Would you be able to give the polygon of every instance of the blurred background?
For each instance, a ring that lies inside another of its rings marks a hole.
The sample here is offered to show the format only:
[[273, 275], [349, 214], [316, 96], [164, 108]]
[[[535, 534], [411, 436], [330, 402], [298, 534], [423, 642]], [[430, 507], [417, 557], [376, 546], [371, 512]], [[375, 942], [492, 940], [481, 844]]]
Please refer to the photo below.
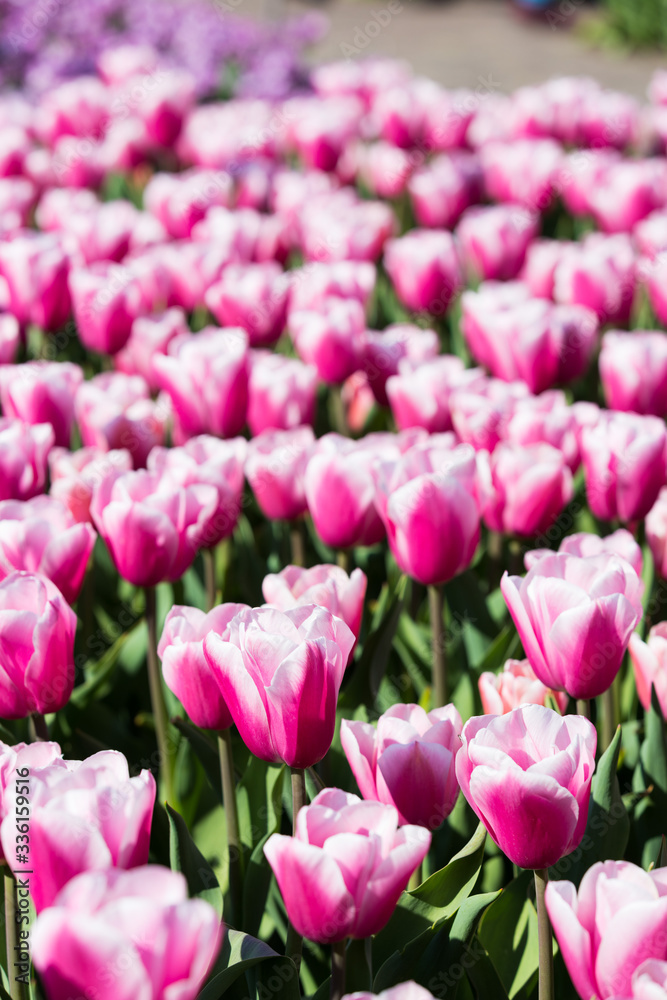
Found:
[[505, 92], [558, 75], [589, 75], [606, 85], [643, 98], [653, 70], [664, 65], [667, 40], [667, 0], [552, 0], [344, 0], [27, 0], [0, 0], [0, 83], [43, 91], [57, 80], [94, 69], [96, 55], [113, 41], [151, 44], [196, 74], [201, 96], [237, 94], [243, 96], [282, 97], [304, 86], [307, 65], [328, 60], [388, 56], [406, 59], [417, 73], [433, 78], [446, 86]]

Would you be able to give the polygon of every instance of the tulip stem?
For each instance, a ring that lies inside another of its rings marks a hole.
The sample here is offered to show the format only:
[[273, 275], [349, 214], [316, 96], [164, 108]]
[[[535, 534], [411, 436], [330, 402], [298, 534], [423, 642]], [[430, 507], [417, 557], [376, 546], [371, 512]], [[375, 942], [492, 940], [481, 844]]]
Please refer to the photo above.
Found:
[[231, 921], [237, 928], [241, 926], [242, 912], [242, 854], [239, 834], [231, 732], [231, 727], [218, 734], [218, 744], [222, 786], [223, 804], [226, 823], [229, 866], [229, 883], [231, 902]]
[[30, 717], [30, 728], [33, 741], [40, 741], [47, 742], [49, 739], [48, 727], [44, 716], [40, 713], [33, 713]]
[[602, 694], [602, 744], [601, 748], [602, 752], [608, 748], [613, 739], [616, 729], [616, 715], [614, 683]]
[[300, 567], [305, 567], [306, 561], [304, 526], [303, 520], [293, 520], [290, 524], [291, 560], [293, 565]]
[[350, 555], [349, 550], [345, 549], [339, 549], [337, 555], [337, 565], [349, 574], [350, 568]]
[[330, 993], [330, 1000], [341, 1000], [345, 992], [346, 941], [344, 938], [342, 941], [334, 942], [331, 947], [332, 953], [332, 967]]
[[173, 805], [175, 801], [173, 793], [172, 771], [169, 754], [168, 725], [168, 716], [162, 683], [161, 671], [157, 651], [157, 623], [155, 587], [145, 587], [145, 613], [148, 632], [147, 663], [151, 703], [156, 733], [159, 761], [159, 767], [165, 799]]
[[[306, 804], [306, 796], [305, 773], [304, 769], [292, 767], [291, 772], [292, 800], [293, 814], [293, 835], [296, 835], [298, 811]], [[300, 967], [302, 950], [302, 937], [290, 922], [288, 926], [286, 945], [286, 955], [293, 960], [299, 970]]]
[[538, 1000], [554, 1000], [554, 979], [552, 933], [545, 902], [545, 892], [548, 879], [548, 869], [543, 869], [534, 871], [538, 925], [539, 977]]
[[430, 617], [432, 634], [433, 693], [432, 700], [433, 708], [439, 708], [445, 706], [447, 702], [446, 657], [445, 653], [443, 619], [444, 609], [444, 591], [442, 586], [434, 585], [429, 585], [428, 589]]
[[206, 609], [208, 613], [217, 604], [217, 594], [215, 564], [215, 554], [213, 549], [206, 548], [202, 550], [202, 555], [204, 570], [204, 576], [206, 595]]
[[17, 938], [18, 925], [17, 920], [16, 892], [17, 888], [15, 878], [6, 863], [3, 867], [4, 874], [5, 918], [7, 962], [7, 975], [12, 1000], [30, 1000], [30, 984], [17, 979], [17, 974], [22, 974], [24, 970], [20, 968], [23, 953], [27, 953], [27, 945], [21, 945]]
[[590, 720], [590, 703], [588, 699], [577, 699], [576, 705], [577, 713], [585, 718]]

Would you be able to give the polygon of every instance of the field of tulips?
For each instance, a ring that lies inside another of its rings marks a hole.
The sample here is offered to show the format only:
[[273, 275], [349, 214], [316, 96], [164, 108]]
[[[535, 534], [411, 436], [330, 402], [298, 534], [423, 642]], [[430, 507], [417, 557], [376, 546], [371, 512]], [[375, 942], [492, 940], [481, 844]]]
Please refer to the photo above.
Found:
[[5, 933], [0, 935], [0, 1000], [337, 1000], [382, 994], [392, 1000], [665, 1000], [667, 985], [667, 71], [652, 78], [646, 105], [584, 79], [558, 79], [508, 95], [446, 90], [391, 60], [346, 61], [313, 69], [310, 84], [283, 98], [205, 96], [193, 72], [142, 43], [101, 51], [95, 73], [0, 93], [0, 846]]

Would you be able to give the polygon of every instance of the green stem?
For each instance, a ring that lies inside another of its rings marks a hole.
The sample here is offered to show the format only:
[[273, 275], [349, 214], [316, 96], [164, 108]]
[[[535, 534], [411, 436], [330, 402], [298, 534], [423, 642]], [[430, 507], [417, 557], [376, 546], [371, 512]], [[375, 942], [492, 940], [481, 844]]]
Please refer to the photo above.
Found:
[[345, 549], [339, 549], [337, 555], [337, 565], [349, 574], [350, 564], [350, 554], [349, 550]]
[[534, 871], [538, 925], [539, 977], [538, 1000], [554, 1000], [554, 979], [552, 933], [545, 902], [545, 892], [548, 879], [548, 869]]
[[291, 521], [290, 526], [291, 560], [293, 565], [300, 567], [305, 567], [306, 563], [306, 554], [305, 547], [304, 526], [303, 519]]
[[331, 947], [332, 953], [332, 967], [330, 993], [330, 1000], [341, 1000], [345, 992], [345, 961], [346, 941], [344, 938], [342, 941], [333, 943]]
[[576, 703], [577, 713], [590, 720], [590, 701], [587, 699], [577, 699]]
[[237, 928], [241, 926], [242, 912], [242, 852], [239, 834], [231, 734], [231, 727], [218, 734], [218, 747], [222, 782], [223, 804], [225, 815], [227, 835], [229, 866], [229, 880], [231, 904], [231, 923]]
[[604, 752], [612, 741], [616, 730], [616, 716], [614, 683], [603, 694], [601, 699], [602, 717], [602, 737], [600, 751]]
[[[292, 805], [293, 809], [293, 836], [296, 833], [298, 811], [306, 804], [306, 796], [305, 773], [304, 769], [291, 768]], [[288, 926], [286, 946], [286, 955], [294, 961], [298, 970], [300, 966], [302, 950], [302, 938], [290, 922]]]
[[38, 741], [49, 742], [49, 736], [48, 727], [44, 715], [37, 713], [33, 713], [30, 717], [30, 727], [32, 740], [33, 742]]
[[17, 924], [16, 880], [7, 865], [3, 866], [4, 876], [5, 916], [7, 960], [7, 972], [12, 1000], [30, 1000], [30, 985], [15, 978], [23, 972], [15, 963], [20, 963], [20, 952], [28, 951], [26, 942], [25, 947], [20, 947], [17, 933], [18, 929], [22, 924]]
[[202, 550], [202, 555], [204, 570], [204, 577], [206, 596], [206, 610], [209, 611], [216, 606], [217, 600], [217, 595], [215, 565], [215, 554], [213, 549], [207, 548]]
[[432, 635], [433, 703], [434, 708], [444, 707], [447, 703], [447, 691], [446, 660], [444, 640], [443, 615], [444, 611], [444, 591], [442, 586], [432, 585], [428, 586], [430, 616]]
[[174, 805], [173, 775], [169, 750], [168, 725], [168, 717], [157, 650], [157, 628], [155, 587], [147, 587], [145, 591], [145, 611], [148, 634], [148, 643], [147, 654], [149, 687], [156, 734], [159, 759], [159, 769], [166, 801]]

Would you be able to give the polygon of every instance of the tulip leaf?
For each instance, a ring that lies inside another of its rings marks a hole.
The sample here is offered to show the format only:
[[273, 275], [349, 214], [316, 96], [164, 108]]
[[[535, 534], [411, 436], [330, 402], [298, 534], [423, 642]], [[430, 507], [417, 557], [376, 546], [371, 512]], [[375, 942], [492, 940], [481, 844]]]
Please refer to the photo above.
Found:
[[219, 1000], [238, 978], [261, 963], [270, 963], [271, 972], [279, 967], [288, 970], [288, 981], [293, 980], [298, 992], [296, 968], [291, 960], [279, 955], [265, 943], [249, 935], [229, 928], [225, 936], [222, 949], [207, 983], [198, 995], [197, 1000]]
[[186, 720], [175, 717], [171, 721], [177, 730], [183, 735], [190, 745], [193, 751], [201, 763], [208, 780], [220, 801], [222, 800], [222, 789], [219, 758], [217, 750], [212, 740], [199, 729]]
[[272, 834], [279, 831], [282, 802], [282, 791], [285, 768], [270, 768], [267, 775], [268, 780], [275, 778], [271, 792], [273, 803], [273, 812], [275, 819], [263, 837], [254, 848], [249, 858], [243, 884], [243, 926], [249, 933], [258, 934], [263, 916], [272, 876], [272, 870], [264, 854], [264, 845]]
[[538, 965], [538, 938], [537, 915], [534, 905], [528, 895], [533, 892], [533, 872], [524, 871], [510, 883], [484, 913], [480, 922], [478, 932], [479, 939], [488, 954], [509, 998], [513, 1000], [537, 973]]
[[167, 804], [166, 808], [168, 813], [170, 828], [170, 866], [172, 870], [180, 872], [185, 876], [190, 897], [199, 897], [209, 902], [222, 917], [223, 903], [222, 893], [216, 877], [210, 865], [195, 843], [182, 817]]
[[116, 670], [121, 652], [133, 630], [121, 634], [116, 640], [96, 662], [86, 664], [84, 668], [85, 680], [73, 690], [70, 700], [71, 704], [82, 709], [87, 707], [92, 701], [104, 696], [111, 688], [111, 681]]
[[343, 709], [355, 709], [361, 703], [368, 705], [374, 704], [385, 672], [402, 609], [408, 577], [402, 575], [392, 594], [386, 584], [383, 589], [376, 618], [381, 614], [379, 622], [366, 638], [361, 654], [353, 666], [348, 668], [352, 675], [350, 682], [346, 684], [339, 697], [339, 707]]
[[471, 839], [445, 867], [436, 872], [409, 894], [414, 899], [442, 911], [441, 917], [455, 912], [462, 901], [470, 894], [479, 875], [483, 861], [486, 832], [484, 825], [480, 823]]
[[573, 852], [562, 859], [549, 870], [549, 877], [555, 880], [566, 878], [578, 885], [586, 870], [598, 861], [623, 859], [630, 832], [630, 821], [621, 794], [617, 774], [618, 760], [621, 747], [621, 730], [619, 726], [611, 743], [599, 761], [591, 783], [591, 791], [586, 829], [581, 842]]
[[667, 831], [667, 734], [659, 702], [654, 688], [651, 690], [651, 707], [645, 712], [645, 734], [640, 750], [640, 760], [633, 777], [633, 791], [646, 792], [638, 800], [633, 811], [633, 846], [643, 867], [647, 867], [656, 857], [660, 846], [662, 834]]
[[262, 840], [267, 832], [276, 830], [281, 810], [284, 768], [269, 764], [254, 757], [250, 757], [244, 771], [242, 780], [237, 783], [237, 803], [239, 827], [241, 842], [251, 850]]

